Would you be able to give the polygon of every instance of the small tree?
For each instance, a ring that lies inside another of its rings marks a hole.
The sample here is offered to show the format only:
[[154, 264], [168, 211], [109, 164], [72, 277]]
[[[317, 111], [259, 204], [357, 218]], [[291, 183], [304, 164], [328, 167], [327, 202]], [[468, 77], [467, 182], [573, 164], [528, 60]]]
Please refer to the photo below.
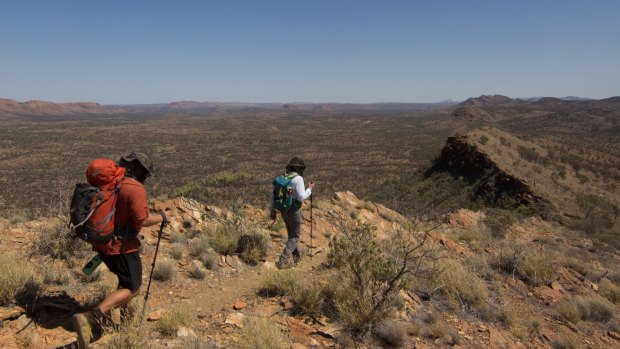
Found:
[[419, 233], [408, 230], [393, 231], [386, 240], [379, 240], [375, 235], [375, 228], [366, 224], [350, 229], [343, 229], [342, 235], [331, 241], [328, 263], [342, 272], [344, 281], [341, 288], [348, 290], [346, 299], [335, 300], [336, 314], [347, 328], [360, 337], [365, 337], [372, 330], [374, 326], [383, 320], [393, 308], [399, 291], [406, 288], [412, 277], [429, 277], [436, 258], [437, 249], [431, 244], [429, 232]]

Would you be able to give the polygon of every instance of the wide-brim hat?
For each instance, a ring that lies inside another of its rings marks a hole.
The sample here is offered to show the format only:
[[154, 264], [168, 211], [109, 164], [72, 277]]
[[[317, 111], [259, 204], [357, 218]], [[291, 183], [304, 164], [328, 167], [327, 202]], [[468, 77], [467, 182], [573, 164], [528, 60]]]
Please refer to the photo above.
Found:
[[305, 170], [306, 166], [304, 162], [301, 158], [297, 157], [293, 157], [289, 162], [287, 165], [287, 167], [295, 167], [303, 170], [304, 168]]
[[145, 153], [141, 152], [135, 152], [135, 151], [128, 154], [121, 156], [121, 160], [128, 162], [137, 161], [148, 171], [150, 175], [154, 175], [154, 167], [152, 161], [149, 156]]

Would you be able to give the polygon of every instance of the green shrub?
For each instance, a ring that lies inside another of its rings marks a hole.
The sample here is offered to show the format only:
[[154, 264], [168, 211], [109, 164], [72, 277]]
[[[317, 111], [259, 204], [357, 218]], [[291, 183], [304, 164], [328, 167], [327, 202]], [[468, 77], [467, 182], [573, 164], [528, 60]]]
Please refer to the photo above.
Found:
[[209, 243], [214, 250], [219, 253], [225, 255], [232, 255], [236, 253], [238, 246], [237, 246], [239, 239], [242, 234], [241, 225], [231, 222], [224, 222], [226, 223], [219, 224], [209, 236]]
[[234, 172], [222, 171], [224, 172], [219, 172], [212, 175], [207, 178], [206, 183], [212, 186], [225, 186], [239, 184], [244, 182], [253, 177], [249, 174], [244, 172]]
[[252, 265], [256, 265], [267, 255], [267, 251], [268, 247], [267, 240], [263, 234], [257, 229], [247, 234], [240, 235], [237, 245], [237, 252], [239, 253], [239, 257], [246, 263]]
[[192, 181], [184, 184], [179, 188], [172, 193], [170, 197], [183, 197], [190, 198], [202, 201], [208, 199], [211, 193], [212, 189], [203, 183], [199, 182]]
[[409, 231], [393, 231], [387, 240], [381, 241], [375, 237], [374, 228], [368, 225], [361, 225], [353, 229], [342, 231], [341, 235], [331, 240], [328, 256], [328, 265], [339, 270], [338, 287], [334, 293], [333, 309], [342, 325], [354, 334], [362, 337], [369, 333], [375, 325], [384, 320], [397, 304], [398, 292], [402, 289], [407, 288], [412, 277], [429, 274], [428, 261], [433, 259], [434, 252], [425, 245], [425, 237]]
[[486, 211], [486, 215], [483, 222], [487, 227], [490, 231], [493, 237], [499, 238], [503, 238], [508, 230], [516, 221], [516, 215], [511, 211], [503, 209], [490, 209]]
[[31, 300], [35, 298], [40, 288], [40, 284], [35, 276], [35, 272], [29, 263], [11, 252], [0, 253], [0, 306], [7, 306], [11, 304]]

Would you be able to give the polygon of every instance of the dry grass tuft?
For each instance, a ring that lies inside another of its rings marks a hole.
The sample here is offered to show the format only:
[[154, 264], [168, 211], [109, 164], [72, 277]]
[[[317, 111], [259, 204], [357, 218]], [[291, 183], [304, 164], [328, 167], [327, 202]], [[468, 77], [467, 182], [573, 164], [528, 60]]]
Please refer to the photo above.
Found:
[[578, 340], [572, 336], [564, 336], [551, 340], [550, 345], [555, 349], [576, 349], [581, 347]]
[[300, 271], [292, 269], [287, 269], [283, 270], [272, 270], [266, 273], [261, 282], [260, 293], [267, 296], [283, 296], [293, 294], [303, 287], [303, 276]]
[[175, 232], [170, 236], [169, 241], [170, 243], [185, 244], [186, 244], [188, 239], [185, 233]]
[[186, 349], [209, 349], [214, 347], [209, 345], [206, 341], [199, 337], [195, 336], [187, 336], [189, 337], [185, 337], [182, 341], [181, 348]]
[[500, 253], [495, 259], [492, 264], [495, 268], [510, 274], [517, 276], [525, 282], [533, 286], [539, 286], [549, 283], [555, 275], [555, 268], [552, 260], [550, 256], [542, 251], [532, 251], [529, 247], [522, 245], [512, 245], [505, 243]]
[[74, 280], [72, 272], [68, 270], [63, 266], [56, 267], [55, 265], [50, 268], [46, 268], [43, 272], [43, 285], [65, 285], [69, 284]]
[[581, 315], [575, 301], [572, 299], [567, 299], [558, 303], [554, 308], [554, 310], [558, 317], [574, 324], [575, 324], [581, 319]]
[[230, 222], [226, 222], [217, 226], [210, 235], [208, 240], [211, 247], [217, 252], [224, 255], [232, 255], [236, 253], [238, 246], [238, 241], [241, 234], [241, 225]]
[[89, 244], [74, 236], [68, 228], [66, 221], [60, 219], [51, 223], [42, 230], [37, 238], [33, 242], [32, 250], [33, 254], [49, 256], [53, 258], [64, 259], [70, 259], [76, 257], [80, 258], [86, 255], [91, 249]]
[[571, 299], [565, 300], [557, 304], [555, 308], [555, 311], [559, 317], [575, 324], [580, 320], [592, 321], [596, 321], [604, 323], [611, 321], [613, 319], [615, 312], [615, 306], [607, 300], [598, 298], [577, 296]]
[[116, 330], [107, 327], [106, 330], [109, 334], [102, 339], [102, 346], [106, 349], [143, 349], [148, 348], [147, 338], [141, 333], [135, 330], [135, 328], [131, 322], [125, 322]]
[[378, 324], [373, 330], [374, 336], [382, 343], [384, 347], [389, 348], [401, 348], [405, 343], [405, 332], [404, 327], [401, 323], [394, 321], [389, 320]]
[[480, 229], [477, 229], [473, 230], [468, 230], [460, 234], [457, 239], [461, 241], [469, 242], [476, 241], [484, 240], [488, 238], [487, 234], [484, 231]]
[[619, 304], [620, 302], [620, 286], [606, 278], [603, 278], [599, 284], [599, 292], [608, 299], [614, 303]]
[[11, 252], [0, 254], [0, 306], [4, 306], [12, 304], [16, 302], [22, 302], [35, 298], [40, 288], [39, 280], [36, 278], [34, 269], [25, 261], [18, 263], [15, 262], [22, 259]]
[[199, 256], [199, 259], [208, 270], [215, 270], [218, 268], [217, 259], [215, 255], [211, 252], [207, 251]]
[[83, 301], [83, 306], [87, 309], [93, 308], [101, 303], [105, 298], [109, 294], [115, 290], [115, 284], [109, 281], [99, 281], [94, 286], [92, 290], [83, 293], [86, 297]]
[[169, 252], [170, 259], [171, 258], [175, 260], [179, 260], [182, 258], [183, 254], [184, 246], [178, 243], [174, 243], [170, 249]]
[[189, 273], [191, 277], [198, 280], [202, 280], [204, 279], [206, 275], [206, 271], [199, 265], [192, 263], [191, 267], [190, 265]]
[[591, 274], [591, 266], [590, 264], [583, 261], [573, 257], [567, 257], [562, 260], [565, 267], [567, 267], [577, 272], [583, 276], [585, 277]]
[[179, 328], [183, 326], [188, 327], [192, 324], [192, 321], [194, 317], [194, 313], [188, 304], [184, 304], [176, 307], [166, 312], [165, 312], [161, 319], [156, 322], [155, 325], [156, 330], [164, 336], [169, 336], [167, 337], [175, 336]]
[[241, 333], [241, 337], [236, 346], [237, 349], [289, 349], [289, 344], [281, 331], [274, 322], [267, 318], [260, 317], [258, 318], [253, 318], [248, 320]]
[[208, 252], [209, 248], [209, 241], [207, 237], [203, 236], [199, 237], [201, 238], [195, 239], [190, 241], [189, 246], [189, 253], [191, 257], [197, 258], [203, 254]]
[[473, 272], [458, 262], [453, 260], [447, 260], [440, 266], [443, 272], [431, 281], [430, 287], [436, 290], [436, 294], [454, 310], [459, 310], [468, 313], [472, 313], [483, 318], [488, 319], [491, 315], [491, 311], [486, 301], [489, 296], [488, 289], [482, 280]]
[[153, 271], [153, 279], [160, 281], [167, 281], [173, 278], [176, 273], [176, 266], [177, 262], [173, 260], [165, 259], [157, 261], [155, 267]]
[[579, 311], [581, 315], [581, 319], [591, 321], [596, 321], [600, 322], [605, 323], [613, 319], [615, 312], [615, 306], [608, 301], [604, 299], [595, 298], [591, 297], [576, 297], [576, 304]]
[[321, 312], [325, 299], [329, 297], [326, 293], [327, 292], [322, 286], [311, 284], [305, 280], [302, 274], [297, 270], [287, 269], [285, 270], [276, 270], [268, 272], [263, 279], [261, 285], [260, 293], [266, 296], [285, 296], [289, 298], [293, 304], [292, 312], [300, 314], [317, 315]]

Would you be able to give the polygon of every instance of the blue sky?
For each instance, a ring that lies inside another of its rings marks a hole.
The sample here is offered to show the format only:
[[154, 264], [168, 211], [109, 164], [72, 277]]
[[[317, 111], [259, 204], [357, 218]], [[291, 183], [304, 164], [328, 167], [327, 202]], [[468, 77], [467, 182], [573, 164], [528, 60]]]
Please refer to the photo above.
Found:
[[604, 98], [620, 94], [620, 1], [393, 1], [335, 0], [167, 1], [3, 0], [0, 4], [0, 97], [21, 100], [39, 99], [59, 102], [92, 101], [107, 104], [171, 102], [179, 100], [269, 102], [431, 102], [446, 99], [460, 100], [483, 94], [500, 94], [517, 97], [574, 95], [595, 98]]

